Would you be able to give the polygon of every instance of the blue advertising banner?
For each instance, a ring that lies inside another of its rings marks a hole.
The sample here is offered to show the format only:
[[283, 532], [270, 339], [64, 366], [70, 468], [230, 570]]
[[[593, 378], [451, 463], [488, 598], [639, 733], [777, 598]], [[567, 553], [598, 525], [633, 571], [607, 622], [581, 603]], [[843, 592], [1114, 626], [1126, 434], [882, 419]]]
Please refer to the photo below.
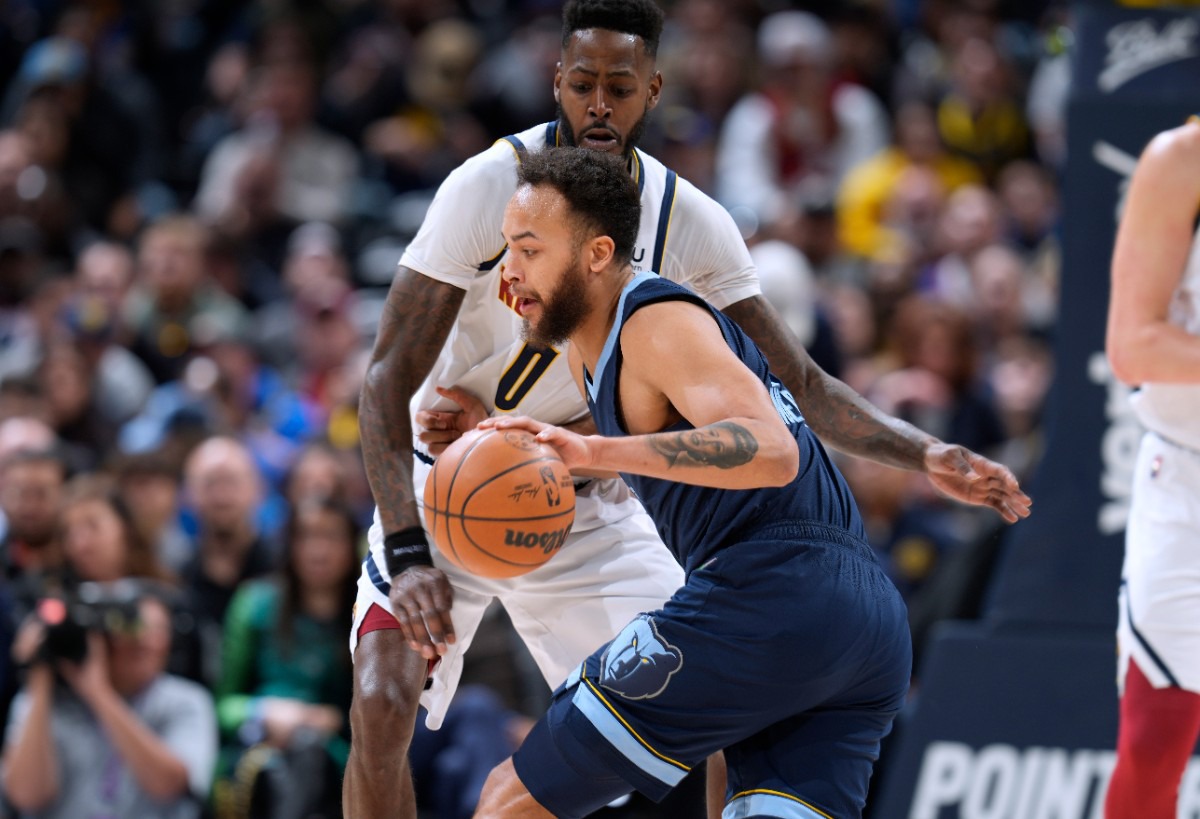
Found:
[[1063, 187], [1063, 265], [1059, 332], [1055, 346], [1056, 376], [1047, 419], [1047, 450], [1033, 487], [1036, 514], [1012, 530], [992, 593], [989, 617], [996, 621], [1112, 627], [1115, 623], [1115, 605], [1133, 464], [1141, 431], [1128, 406], [1129, 389], [1112, 378], [1104, 352], [1104, 333], [1109, 291], [1109, 270], [1118, 214], [1129, 176], [1143, 147], [1156, 132], [1183, 123], [1189, 114], [1200, 110], [1200, 11], [1139, 10], [1086, 5], [1074, 10], [1073, 86], [1068, 112], [1068, 158]]
[[[869, 808], [871, 819], [1101, 819], [1103, 798], [1113, 763], [1116, 729], [1115, 645], [1116, 603], [1132, 469], [1141, 431], [1128, 406], [1129, 389], [1113, 379], [1103, 352], [1111, 254], [1122, 199], [1138, 155], [1152, 136], [1200, 111], [1200, 10], [1134, 8], [1099, 2], [1077, 2], [1071, 7], [1074, 42], [1062, 224], [1063, 266], [1059, 328], [1055, 344], [1056, 376], [1047, 414], [1047, 449], [1033, 485], [1034, 515], [1009, 531], [981, 622], [943, 624], [930, 641], [919, 675], [919, 693], [884, 755], [878, 794]], [[1179, 816], [1200, 818], [1200, 757], [1188, 769], [1181, 792]]]

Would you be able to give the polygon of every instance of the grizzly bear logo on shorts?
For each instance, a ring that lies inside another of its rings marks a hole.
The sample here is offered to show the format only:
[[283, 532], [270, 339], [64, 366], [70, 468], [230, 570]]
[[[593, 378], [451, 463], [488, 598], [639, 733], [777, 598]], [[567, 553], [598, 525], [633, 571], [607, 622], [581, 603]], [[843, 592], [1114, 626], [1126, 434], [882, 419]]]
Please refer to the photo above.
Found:
[[650, 615], [641, 615], [626, 626], [608, 646], [601, 658], [600, 685], [629, 699], [643, 699], [655, 697], [664, 691], [671, 676], [683, 666], [682, 652], [662, 639]]

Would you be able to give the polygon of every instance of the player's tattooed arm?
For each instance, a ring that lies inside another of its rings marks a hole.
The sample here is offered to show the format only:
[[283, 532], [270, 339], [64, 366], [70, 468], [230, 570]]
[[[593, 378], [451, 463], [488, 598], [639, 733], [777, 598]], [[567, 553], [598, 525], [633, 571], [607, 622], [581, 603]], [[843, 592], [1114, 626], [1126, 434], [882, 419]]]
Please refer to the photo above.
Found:
[[842, 382], [824, 372], [812, 359], [784, 323], [779, 315], [762, 296], [755, 296], [726, 307], [723, 312], [745, 329], [766, 355], [772, 370], [792, 392], [813, 431], [826, 443], [841, 451], [905, 469], [922, 470], [926, 469], [926, 452], [939, 441], [910, 424], [883, 412]]
[[431, 370], [457, 317], [465, 292], [401, 266], [392, 283], [383, 311], [360, 402], [359, 423], [364, 466], [386, 533], [420, 525], [412, 478], [412, 429], [409, 407], [411, 397]]
[[671, 433], [660, 433], [647, 436], [648, 445], [666, 460], [668, 467], [683, 466], [711, 466], [721, 469], [729, 469], [745, 465], [751, 461], [758, 452], [759, 444], [752, 432], [740, 424], [730, 421], [724, 421], [697, 429]]

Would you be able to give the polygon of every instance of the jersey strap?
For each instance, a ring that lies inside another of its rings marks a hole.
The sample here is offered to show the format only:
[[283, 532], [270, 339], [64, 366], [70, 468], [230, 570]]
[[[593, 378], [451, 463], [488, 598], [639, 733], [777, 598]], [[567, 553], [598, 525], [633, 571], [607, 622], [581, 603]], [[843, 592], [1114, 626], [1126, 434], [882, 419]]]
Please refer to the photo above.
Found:
[[661, 269], [675, 199], [677, 182], [677, 173], [668, 169], [657, 229], [654, 254], [653, 253], [651, 270], [656, 273], [661, 273]]
[[510, 135], [502, 138], [502, 140], [508, 142], [514, 149], [518, 157], [518, 161], [526, 155], [527, 149], [523, 142], [515, 135]]

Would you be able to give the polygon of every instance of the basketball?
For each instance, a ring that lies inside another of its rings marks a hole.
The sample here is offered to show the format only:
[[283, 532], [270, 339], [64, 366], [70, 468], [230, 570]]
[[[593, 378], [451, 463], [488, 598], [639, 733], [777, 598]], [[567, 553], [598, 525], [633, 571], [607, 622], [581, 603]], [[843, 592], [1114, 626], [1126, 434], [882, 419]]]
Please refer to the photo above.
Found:
[[427, 527], [443, 556], [458, 567], [481, 577], [504, 578], [522, 575], [546, 563], [562, 547], [574, 519], [575, 499], [573, 479], [554, 448], [537, 442], [529, 431], [491, 429], [470, 431], [450, 445], [436, 460], [424, 488], [424, 512]]

